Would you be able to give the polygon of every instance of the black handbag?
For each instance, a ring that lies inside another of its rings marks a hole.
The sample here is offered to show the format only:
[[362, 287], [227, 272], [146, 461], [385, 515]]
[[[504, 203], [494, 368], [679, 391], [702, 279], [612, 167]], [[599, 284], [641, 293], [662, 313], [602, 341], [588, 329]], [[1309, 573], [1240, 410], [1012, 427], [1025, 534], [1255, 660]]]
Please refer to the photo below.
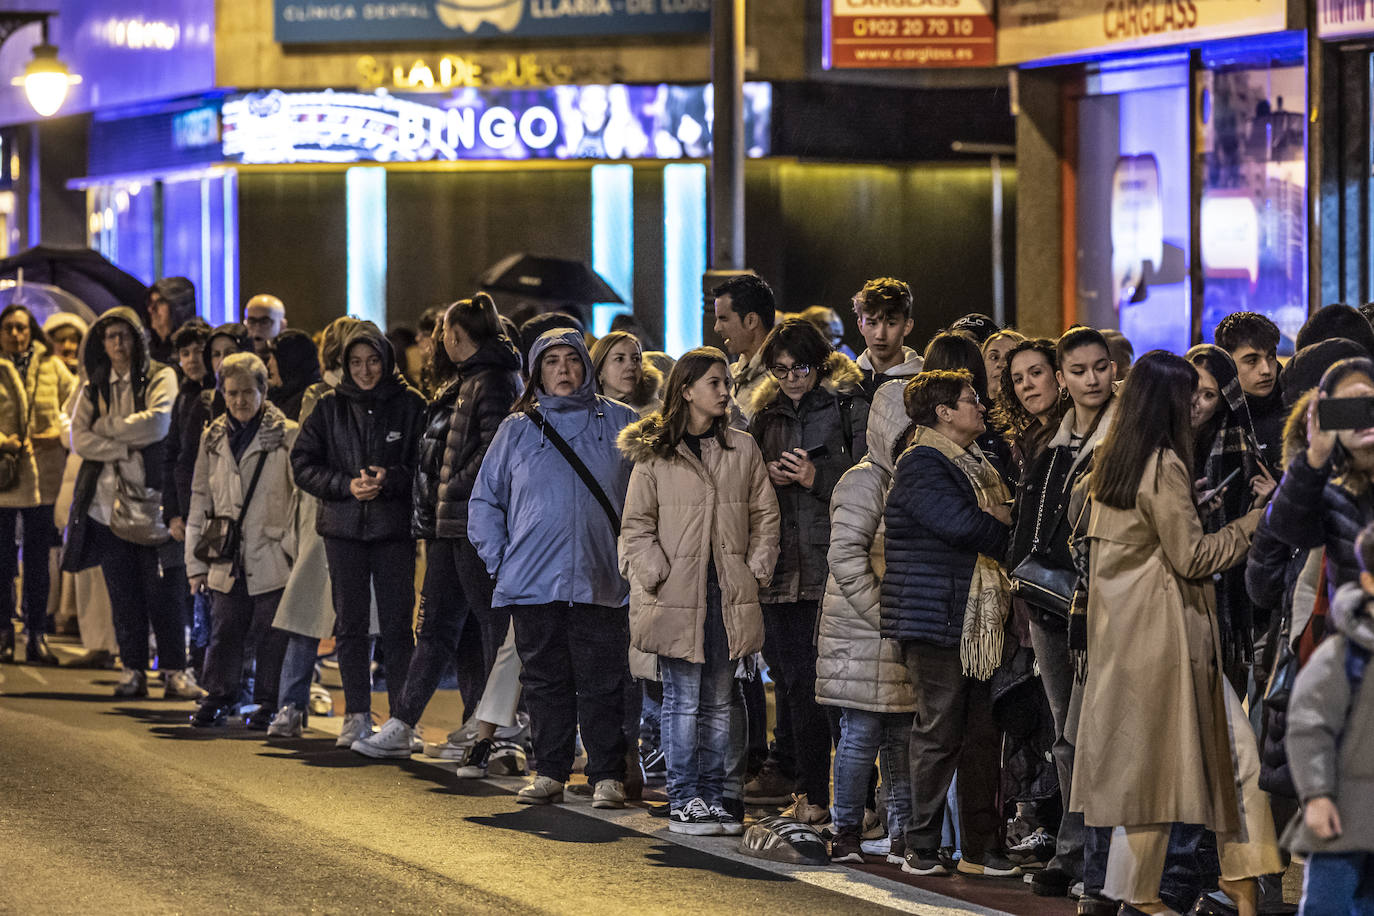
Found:
[[[1044, 557], [1037, 552], [1049, 488], [1045, 486], [1042, 490], [1035, 520], [1035, 536], [1028, 555], [1010, 572], [1011, 593], [1039, 609], [1067, 620], [1078, 577], [1076, 570], [1059, 568], [1047, 564]], [[1052, 453], [1045, 477], [1046, 482], [1053, 477], [1053, 466], [1059, 455], [1057, 450]]]
[[20, 459], [24, 455], [27, 436], [28, 417], [21, 415], [19, 437], [22, 442], [18, 451], [0, 453], [0, 492], [7, 492], [16, 488], [19, 482], [21, 471]]
[[265, 450], [260, 455], [237, 519], [224, 516], [208, 516], [193, 552], [195, 558], [208, 564], [228, 562], [237, 567], [242, 535], [242, 524], [261, 475], [267, 454]]

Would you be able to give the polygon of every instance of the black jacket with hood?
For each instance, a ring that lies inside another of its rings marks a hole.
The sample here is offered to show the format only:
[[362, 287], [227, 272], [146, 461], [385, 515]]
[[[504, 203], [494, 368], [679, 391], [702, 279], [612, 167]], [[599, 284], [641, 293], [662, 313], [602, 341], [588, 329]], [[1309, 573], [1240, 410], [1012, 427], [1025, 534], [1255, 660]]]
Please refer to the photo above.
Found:
[[[399, 375], [390, 343], [374, 324], [365, 321], [352, 332], [344, 348], [344, 375], [338, 387], [324, 394], [302, 426], [290, 459], [298, 486], [320, 500], [316, 531], [323, 537], [375, 542], [411, 538], [412, 488], [426, 401]], [[358, 388], [347, 368], [347, 353], [359, 343], [372, 347], [383, 359], [382, 379], [369, 391]], [[352, 496], [349, 485], [366, 467], [375, 465], [387, 469], [381, 492], [374, 500], [360, 501]]]
[[498, 429], [522, 391], [520, 354], [508, 338], [502, 336], [483, 343], [472, 357], [457, 365], [455, 376], [438, 392], [427, 408], [416, 468], [413, 496], [412, 533], [417, 538], [467, 538], [468, 501], [483, 459]]

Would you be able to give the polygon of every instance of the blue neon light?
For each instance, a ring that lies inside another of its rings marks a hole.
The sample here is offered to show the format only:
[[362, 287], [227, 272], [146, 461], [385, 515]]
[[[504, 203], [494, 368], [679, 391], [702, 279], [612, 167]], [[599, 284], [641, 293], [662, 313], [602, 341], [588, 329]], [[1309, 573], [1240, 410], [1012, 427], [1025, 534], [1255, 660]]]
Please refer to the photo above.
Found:
[[702, 344], [702, 308], [701, 283], [706, 267], [706, 166], [698, 164], [672, 164], [663, 168], [664, 204], [665, 346], [668, 353], [679, 354]]
[[372, 167], [354, 167], [346, 170], [347, 305], [348, 314], [370, 321], [382, 328], [386, 327], [387, 234], [386, 173], [384, 169]]
[[611, 319], [619, 312], [633, 312], [633, 274], [634, 262], [633, 239], [633, 167], [629, 165], [595, 165], [591, 170], [592, 210], [592, 266], [624, 300], [624, 304], [612, 303], [598, 303], [593, 306], [594, 333], [600, 337], [609, 332]]

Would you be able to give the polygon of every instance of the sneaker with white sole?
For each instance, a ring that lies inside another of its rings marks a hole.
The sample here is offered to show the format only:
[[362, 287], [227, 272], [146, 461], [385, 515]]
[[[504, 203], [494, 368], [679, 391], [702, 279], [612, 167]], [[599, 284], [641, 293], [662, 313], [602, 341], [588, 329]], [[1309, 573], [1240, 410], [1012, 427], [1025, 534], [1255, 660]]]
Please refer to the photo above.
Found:
[[312, 715], [327, 717], [333, 715], [333, 696], [322, 684], [312, 683], [309, 694], [309, 711]]
[[669, 832], [699, 836], [715, 836], [724, 835], [724, 828], [719, 820], [710, 810], [701, 798], [697, 797], [690, 800], [684, 807], [671, 809], [669, 816]]
[[907, 849], [901, 868], [904, 873], [920, 876], [941, 876], [949, 874], [949, 870], [941, 860], [936, 849]]
[[494, 741], [492, 747], [488, 765], [489, 774], [495, 776], [523, 776], [528, 774], [528, 759], [525, 751], [518, 743], [507, 741]]
[[593, 795], [592, 807], [602, 809], [620, 809], [625, 807], [626, 798], [624, 785], [622, 781], [613, 779], [602, 779], [596, 783]]
[[352, 750], [365, 756], [378, 759], [401, 758], [409, 758], [413, 752], [414, 732], [413, 728], [404, 722], [393, 717], [387, 720], [379, 731], [374, 734], [357, 739], [350, 745]]
[[530, 783], [518, 791], [516, 799], [517, 803], [535, 805], [546, 805], [564, 802], [564, 783], [542, 775], [537, 777]]
[[184, 700], [199, 700], [207, 694], [197, 683], [193, 673], [189, 670], [175, 670], [167, 672], [165, 679], [165, 688], [164, 695], [165, 699]]
[[343, 748], [351, 748], [354, 742], [369, 736], [374, 733], [371, 712], [349, 713], [345, 714], [340, 735], [336, 742], [336, 747]]
[[488, 739], [481, 739], [467, 749], [467, 756], [460, 762], [455, 774], [458, 779], [476, 779], [485, 778], [488, 773], [488, 765], [492, 747], [492, 742]]
[[721, 826], [721, 834], [729, 836], [741, 836], [744, 832], [744, 825], [734, 814], [721, 805], [712, 805], [707, 808]]
[[998, 853], [990, 852], [985, 852], [980, 861], [973, 861], [967, 857], [960, 857], [955, 869], [959, 874], [972, 877], [1012, 877], [1024, 874], [1017, 865]]
[[304, 728], [305, 716], [303, 711], [290, 705], [280, 708], [267, 728], [267, 737], [292, 738], [301, 737]]

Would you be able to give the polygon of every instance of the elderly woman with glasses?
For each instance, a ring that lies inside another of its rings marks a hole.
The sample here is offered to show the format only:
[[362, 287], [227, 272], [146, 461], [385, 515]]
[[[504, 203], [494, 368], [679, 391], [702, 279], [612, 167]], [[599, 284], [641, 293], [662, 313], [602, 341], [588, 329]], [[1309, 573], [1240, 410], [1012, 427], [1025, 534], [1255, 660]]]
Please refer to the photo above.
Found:
[[[802, 319], [788, 319], [772, 329], [761, 350], [769, 376], [753, 393], [750, 430], [761, 448], [781, 511], [780, 552], [770, 585], [760, 588], [765, 634], [763, 653], [790, 724], [791, 741], [782, 740], [771, 766], [797, 783], [792, 816], [816, 825], [829, 819], [829, 766], [831, 733], [827, 716], [815, 700], [816, 650], [813, 636], [827, 577], [831, 494], [838, 480], [865, 452], [868, 400], [862, 389], [862, 373], [845, 355], [836, 352], [815, 326]], [[756, 793], [746, 786], [746, 797]]]

